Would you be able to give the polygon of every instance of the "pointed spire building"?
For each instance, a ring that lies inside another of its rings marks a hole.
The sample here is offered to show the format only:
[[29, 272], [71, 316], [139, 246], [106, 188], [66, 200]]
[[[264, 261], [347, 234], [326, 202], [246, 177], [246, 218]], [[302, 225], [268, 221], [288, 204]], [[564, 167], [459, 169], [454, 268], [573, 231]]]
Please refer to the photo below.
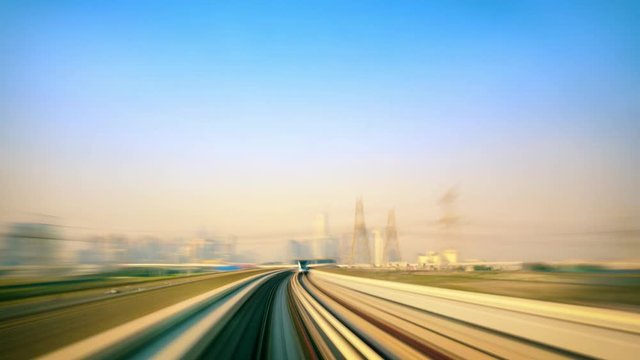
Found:
[[396, 225], [395, 214], [395, 210], [389, 210], [387, 226], [385, 230], [385, 238], [384, 261], [385, 263], [401, 261]]
[[371, 257], [364, 217], [363, 203], [361, 198], [358, 198], [356, 203], [355, 220], [351, 253], [351, 264], [371, 264]]

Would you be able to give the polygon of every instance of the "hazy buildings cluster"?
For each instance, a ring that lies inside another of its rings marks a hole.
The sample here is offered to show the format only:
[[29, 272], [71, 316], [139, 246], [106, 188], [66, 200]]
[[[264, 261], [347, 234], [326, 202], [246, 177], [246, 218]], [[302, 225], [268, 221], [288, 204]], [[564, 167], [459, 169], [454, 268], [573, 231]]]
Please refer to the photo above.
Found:
[[375, 228], [370, 232], [365, 225], [364, 208], [362, 199], [357, 199], [353, 232], [344, 233], [340, 238], [331, 234], [329, 230], [328, 217], [326, 213], [318, 215], [315, 224], [315, 234], [310, 238], [289, 240], [287, 244], [287, 251], [289, 260], [304, 259], [320, 259], [333, 260], [339, 263], [366, 266], [384, 266], [401, 261], [394, 209], [389, 211], [386, 228]]
[[171, 239], [164, 239], [154, 236], [144, 236], [132, 238], [122, 235], [106, 235], [71, 238], [66, 237], [59, 227], [50, 224], [34, 223], [14, 223], [9, 225], [4, 234], [0, 235], [0, 265], [9, 269], [13, 267], [47, 267], [85, 264], [102, 265], [124, 264], [175, 263], [202, 263], [247, 262], [255, 261], [251, 254], [239, 253], [237, 249], [237, 240], [236, 236], [220, 237], [205, 234], [195, 237], [178, 237]]
[[16, 223], [10, 225], [7, 232], [0, 242], [0, 248], [1, 252], [0, 263], [5, 266], [19, 266], [50, 265], [59, 263], [62, 259], [63, 254], [63, 250], [61, 246], [61, 237], [58, 231], [54, 227], [47, 224], [29, 223]]
[[289, 240], [287, 244], [288, 261], [292, 261], [300, 259], [315, 259], [338, 260], [339, 256], [339, 242], [337, 237], [331, 234], [329, 229], [328, 214], [322, 213], [317, 216], [314, 225], [314, 234], [310, 238]]

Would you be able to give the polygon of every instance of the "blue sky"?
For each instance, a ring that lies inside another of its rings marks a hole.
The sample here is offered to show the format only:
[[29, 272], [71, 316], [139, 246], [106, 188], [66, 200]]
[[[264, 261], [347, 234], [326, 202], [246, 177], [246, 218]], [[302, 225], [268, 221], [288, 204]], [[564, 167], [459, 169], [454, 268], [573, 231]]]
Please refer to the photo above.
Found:
[[[73, 224], [107, 223], [106, 227], [127, 228], [137, 225], [186, 229], [202, 225], [231, 232], [273, 210], [284, 214], [257, 227], [278, 229], [298, 228], [317, 211], [331, 210], [336, 224], [350, 224], [354, 196], [364, 195], [374, 216], [393, 206], [417, 222], [435, 214], [435, 197], [450, 184], [459, 184], [467, 194], [469, 212], [483, 213], [480, 203], [493, 198], [495, 217], [522, 211], [521, 218], [532, 219], [531, 208], [545, 214], [562, 193], [570, 199], [558, 216], [567, 217], [577, 209], [592, 209], [581, 217], [591, 219], [602, 207], [634, 216], [640, 207], [637, 191], [640, 130], [640, 4], [632, 1], [97, 1], [5, 1], [0, 4], [0, 155], [3, 170], [0, 216], [8, 221], [23, 213], [50, 212]], [[530, 206], [530, 197], [547, 199]], [[240, 220], [221, 220], [227, 213]], [[101, 211], [86, 208], [101, 203]], [[118, 216], [123, 207], [134, 210]]]

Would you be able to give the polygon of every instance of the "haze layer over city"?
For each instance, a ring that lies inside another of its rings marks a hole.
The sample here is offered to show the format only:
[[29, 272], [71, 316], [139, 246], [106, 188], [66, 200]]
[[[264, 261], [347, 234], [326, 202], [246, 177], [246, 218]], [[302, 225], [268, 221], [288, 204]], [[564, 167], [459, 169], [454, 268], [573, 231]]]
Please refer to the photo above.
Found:
[[238, 249], [255, 252], [257, 261], [279, 261], [288, 240], [313, 236], [317, 214], [328, 214], [330, 232], [339, 237], [353, 231], [355, 199], [363, 197], [367, 227], [385, 227], [388, 209], [395, 209], [402, 257], [412, 262], [419, 253], [444, 246], [439, 240], [440, 198], [451, 188], [457, 189], [458, 247], [467, 257], [500, 260], [619, 259], [637, 257], [640, 204], [639, 99], [637, 3], [629, 2], [410, 2], [396, 7], [383, 2], [359, 3], [328, 2], [311, 6], [285, 2], [240, 4], [228, 2], [84, 4], [64, 1], [54, 4], [7, 2], [2, 4], [0, 86], [0, 218], [4, 223], [41, 222], [59, 225], [68, 239], [102, 235], [188, 237], [204, 232], [237, 238]]

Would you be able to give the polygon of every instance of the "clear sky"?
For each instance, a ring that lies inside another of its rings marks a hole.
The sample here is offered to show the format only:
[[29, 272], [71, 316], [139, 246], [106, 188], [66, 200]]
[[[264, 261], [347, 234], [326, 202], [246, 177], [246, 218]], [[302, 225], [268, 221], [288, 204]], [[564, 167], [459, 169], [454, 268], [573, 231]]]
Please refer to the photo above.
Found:
[[[233, 233], [259, 247], [264, 234], [278, 239], [311, 232], [316, 213], [328, 211], [333, 233], [342, 234], [352, 227], [355, 198], [363, 195], [368, 226], [384, 226], [386, 210], [396, 207], [402, 251], [410, 261], [418, 251], [441, 246], [429, 230], [439, 215], [437, 199], [449, 186], [457, 185], [461, 195], [457, 206], [468, 238], [461, 248], [474, 257], [523, 258], [533, 253], [541, 257], [640, 256], [637, 233], [622, 246], [599, 239], [589, 252], [575, 253], [582, 243], [541, 239], [535, 233], [578, 233], [640, 228], [640, 1], [155, 1], [0, 1], [0, 221], [32, 221], [36, 213], [54, 216], [59, 223], [103, 232], [154, 231], [167, 234], [188, 233], [203, 228], [215, 233]], [[275, 253], [272, 239], [263, 256]]]

